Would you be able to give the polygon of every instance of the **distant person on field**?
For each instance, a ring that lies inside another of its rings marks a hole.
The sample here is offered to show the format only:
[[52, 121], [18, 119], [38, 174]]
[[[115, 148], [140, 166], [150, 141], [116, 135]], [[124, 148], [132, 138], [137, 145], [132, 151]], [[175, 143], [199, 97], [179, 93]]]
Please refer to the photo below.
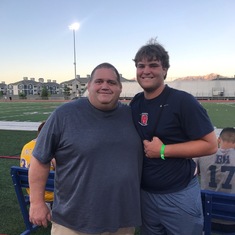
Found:
[[[226, 193], [230, 193], [235, 194], [235, 128], [227, 127], [222, 130], [218, 139], [218, 143], [219, 147], [217, 153], [207, 156], [194, 159], [198, 166], [199, 172], [201, 179], [201, 189], [206, 190], [218, 191]], [[225, 232], [235, 232], [235, 222], [230, 222], [224, 221], [222, 222], [217, 220], [212, 223], [212, 229], [219, 230]]]
[[[36, 142], [37, 138], [32, 140], [26, 144], [24, 146], [21, 152], [20, 159], [20, 166], [25, 168], [29, 168], [32, 155], [32, 152], [36, 144]], [[45, 201], [48, 202], [52, 202], [54, 198], [54, 196], [53, 192], [46, 191], [45, 194]], [[39, 125], [37, 135], [39, 134], [45, 123], [46, 122], [43, 122]], [[53, 159], [51, 163], [50, 171], [51, 170], [55, 170], [55, 160]], [[28, 194], [30, 194], [30, 190], [28, 189], [26, 189]]]

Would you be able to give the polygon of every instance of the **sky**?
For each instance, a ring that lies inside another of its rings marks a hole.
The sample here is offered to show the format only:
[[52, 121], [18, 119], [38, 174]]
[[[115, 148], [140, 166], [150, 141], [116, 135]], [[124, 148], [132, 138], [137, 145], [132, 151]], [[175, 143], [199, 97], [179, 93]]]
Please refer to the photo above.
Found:
[[201, 76], [214, 73], [230, 77], [235, 76], [235, 13], [235, 0], [229, 0], [117, 0], [0, 0], [0, 82], [4, 81], [7, 84], [19, 81], [24, 77], [33, 78], [37, 81], [41, 78], [55, 80], [59, 83], [74, 78], [74, 53], [73, 32], [68, 28], [72, 23], [79, 22], [80, 28], [75, 32], [77, 74], [83, 77], [89, 75], [95, 66], [103, 62], [108, 62], [113, 64], [124, 78], [133, 79], [136, 72], [133, 59], [139, 48], [147, 43], [150, 38], [157, 38], [158, 42], [163, 45], [169, 53], [170, 59], [170, 66], [167, 80], [173, 80], [180, 77], [193, 76]]

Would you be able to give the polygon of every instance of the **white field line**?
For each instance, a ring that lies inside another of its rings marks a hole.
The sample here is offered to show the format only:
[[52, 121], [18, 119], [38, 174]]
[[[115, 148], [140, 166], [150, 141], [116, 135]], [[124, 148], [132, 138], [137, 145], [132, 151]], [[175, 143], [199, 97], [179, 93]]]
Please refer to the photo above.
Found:
[[7, 121], [0, 121], [0, 130], [15, 130], [32, 131], [37, 131], [38, 127], [41, 123], [42, 122], [23, 122]]

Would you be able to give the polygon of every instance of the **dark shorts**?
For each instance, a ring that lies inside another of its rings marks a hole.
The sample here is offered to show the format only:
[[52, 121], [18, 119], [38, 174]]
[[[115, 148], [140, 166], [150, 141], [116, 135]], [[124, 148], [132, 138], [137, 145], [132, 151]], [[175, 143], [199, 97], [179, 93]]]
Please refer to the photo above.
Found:
[[202, 207], [200, 186], [197, 177], [194, 177], [186, 188], [178, 192], [167, 194], [155, 194], [147, 192], [142, 190], [141, 194], [142, 206], [142, 220], [141, 235], [201, 235], [203, 230], [203, 223], [204, 221]]

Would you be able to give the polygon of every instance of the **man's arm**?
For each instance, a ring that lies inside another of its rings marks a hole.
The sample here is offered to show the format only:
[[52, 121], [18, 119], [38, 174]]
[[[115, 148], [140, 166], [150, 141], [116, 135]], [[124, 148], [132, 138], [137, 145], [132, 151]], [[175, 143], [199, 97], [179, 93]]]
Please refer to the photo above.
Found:
[[[217, 151], [217, 140], [216, 135], [214, 131], [212, 131], [212, 132], [197, 140], [188, 141], [188, 142], [174, 144], [170, 144], [165, 146], [164, 154], [167, 159], [167, 157], [180, 158], [190, 158], [199, 157], [207, 155], [211, 155]], [[160, 150], [162, 146], [163, 142], [157, 137], [154, 137], [152, 141], [144, 140], [144, 149], [147, 157], [152, 158], [159, 158], [160, 156]]]
[[29, 171], [29, 175], [30, 195], [30, 213], [29, 211], [30, 219], [31, 223], [41, 226], [47, 227], [47, 220], [51, 221], [51, 216], [49, 208], [46, 205], [44, 199], [45, 191], [45, 187], [49, 172], [50, 168], [50, 164], [43, 164], [36, 159], [36, 158], [32, 157], [31, 159]]

